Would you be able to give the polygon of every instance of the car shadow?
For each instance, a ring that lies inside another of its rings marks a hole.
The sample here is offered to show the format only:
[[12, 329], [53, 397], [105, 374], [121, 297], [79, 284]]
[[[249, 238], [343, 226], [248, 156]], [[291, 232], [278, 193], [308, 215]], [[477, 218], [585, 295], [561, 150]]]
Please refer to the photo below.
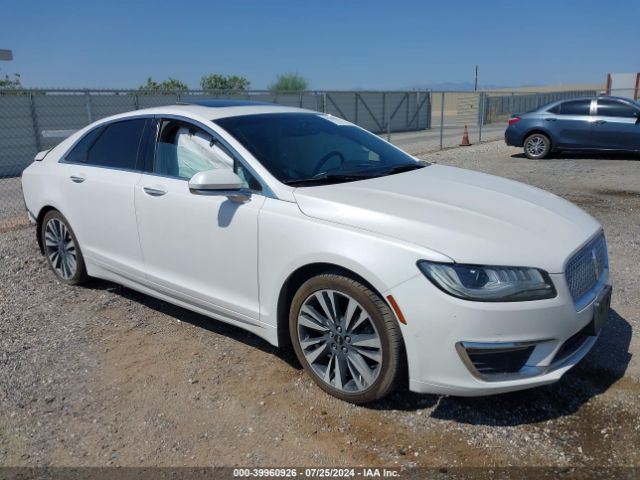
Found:
[[108, 291], [124, 298], [141, 304], [148, 308], [176, 319], [219, 335], [224, 336], [275, 356], [297, 370], [303, 369], [291, 348], [278, 348], [256, 335], [239, 327], [209, 317], [128, 288], [105, 280], [93, 279], [83, 288]]
[[[560, 151], [556, 152], [553, 152], [545, 159], [537, 161], [554, 160], [606, 160], [629, 161], [640, 161], [640, 154], [634, 153], [595, 152], [581, 151]], [[527, 157], [522, 153], [512, 154], [510, 158], [517, 159], [522, 159], [527, 160]]]
[[239, 202], [228, 199], [221, 203], [218, 212], [218, 226], [224, 228], [228, 227], [231, 223], [238, 209], [242, 204]]
[[[365, 405], [367, 409], [411, 411], [432, 408], [431, 417], [468, 424], [492, 426], [514, 426], [550, 420], [573, 414], [592, 398], [603, 393], [624, 376], [631, 358], [628, 350], [632, 336], [632, 326], [612, 308], [600, 337], [593, 348], [579, 364], [564, 375], [561, 380], [553, 384], [516, 392], [482, 397], [454, 397], [414, 393], [402, 388], [380, 401]], [[275, 356], [298, 371], [302, 368], [292, 348], [276, 348], [253, 333], [113, 283], [101, 280], [92, 280], [85, 288], [105, 290], [186, 323], [232, 339]]]

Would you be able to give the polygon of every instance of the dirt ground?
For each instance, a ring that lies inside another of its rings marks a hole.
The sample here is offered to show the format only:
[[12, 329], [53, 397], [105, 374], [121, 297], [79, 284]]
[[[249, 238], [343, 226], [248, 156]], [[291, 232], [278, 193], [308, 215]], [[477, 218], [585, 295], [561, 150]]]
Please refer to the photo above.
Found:
[[604, 224], [609, 244], [614, 293], [611, 316], [594, 350], [558, 383], [528, 391], [483, 398], [456, 398], [414, 394], [404, 390], [377, 404], [359, 408], [325, 395], [303, 372], [291, 352], [277, 350], [251, 334], [107, 282], [94, 281], [85, 287], [69, 287], [56, 282], [40, 256], [31, 225], [10, 223], [0, 230], [0, 466], [183, 466], [328, 466], [332, 465], [427, 466], [640, 466], [640, 372], [639, 353], [640, 289], [640, 157], [558, 156], [548, 161], [528, 161], [517, 150], [496, 142], [462, 149], [449, 150], [426, 156], [427, 160], [498, 174], [539, 186], [575, 202]]

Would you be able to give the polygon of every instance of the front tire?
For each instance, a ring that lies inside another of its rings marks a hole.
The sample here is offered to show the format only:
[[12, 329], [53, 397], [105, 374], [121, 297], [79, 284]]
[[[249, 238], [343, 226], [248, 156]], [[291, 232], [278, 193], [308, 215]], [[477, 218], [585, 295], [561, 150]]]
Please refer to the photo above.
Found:
[[84, 260], [77, 239], [66, 218], [58, 210], [50, 210], [45, 216], [42, 222], [41, 233], [41, 240], [45, 255], [49, 266], [56, 276], [58, 280], [64, 283], [72, 285], [79, 285], [85, 283], [88, 279]]
[[526, 138], [523, 146], [525, 155], [530, 159], [542, 159], [547, 157], [551, 151], [551, 142], [549, 137], [540, 133], [534, 133]]
[[324, 391], [342, 400], [358, 404], [362, 404], [378, 400], [386, 396], [395, 388], [404, 366], [401, 333], [395, 318], [386, 303], [373, 291], [358, 281], [339, 274], [322, 274], [308, 280], [299, 289], [292, 300], [289, 319], [291, 340], [298, 359], [307, 372]]

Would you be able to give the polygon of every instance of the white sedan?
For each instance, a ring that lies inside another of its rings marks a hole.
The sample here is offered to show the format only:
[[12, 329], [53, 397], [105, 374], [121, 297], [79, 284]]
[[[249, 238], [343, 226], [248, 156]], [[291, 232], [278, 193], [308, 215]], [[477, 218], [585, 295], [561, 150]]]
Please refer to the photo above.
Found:
[[100, 120], [76, 133], [48, 152], [40, 152], [21, 179], [29, 217], [37, 226], [38, 243], [59, 281], [77, 285], [92, 277], [106, 279], [250, 331], [276, 346], [292, 345], [303, 367], [323, 390], [356, 404], [378, 400], [400, 385], [416, 392], [458, 395], [482, 395], [528, 388], [556, 381], [591, 349], [607, 316], [611, 294], [606, 244], [601, 224], [574, 205], [550, 193], [506, 179], [460, 169], [424, 163], [351, 123], [325, 114], [292, 108], [232, 101], [215, 101], [135, 111]]

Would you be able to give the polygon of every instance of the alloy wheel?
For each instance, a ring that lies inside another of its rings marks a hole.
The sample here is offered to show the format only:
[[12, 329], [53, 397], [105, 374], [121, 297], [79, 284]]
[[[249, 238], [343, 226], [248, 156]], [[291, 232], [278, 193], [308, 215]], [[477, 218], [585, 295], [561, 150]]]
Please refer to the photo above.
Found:
[[546, 152], [547, 148], [547, 142], [543, 137], [539, 136], [533, 136], [527, 141], [526, 148], [527, 152], [533, 157], [537, 157], [542, 155]]
[[352, 297], [339, 291], [325, 289], [314, 292], [305, 299], [298, 314], [297, 321], [298, 340], [304, 356], [314, 373], [326, 384], [343, 392], [355, 393], [365, 391], [374, 384], [381, 371], [383, 354], [381, 338], [368, 312]]
[[68, 227], [59, 218], [53, 218], [48, 221], [45, 230], [44, 241], [47, 255], [52, 267], [58, 276], [65, 280], [69, 280], [75, 275], [77, 268], [77, 256], [76, 247]]

